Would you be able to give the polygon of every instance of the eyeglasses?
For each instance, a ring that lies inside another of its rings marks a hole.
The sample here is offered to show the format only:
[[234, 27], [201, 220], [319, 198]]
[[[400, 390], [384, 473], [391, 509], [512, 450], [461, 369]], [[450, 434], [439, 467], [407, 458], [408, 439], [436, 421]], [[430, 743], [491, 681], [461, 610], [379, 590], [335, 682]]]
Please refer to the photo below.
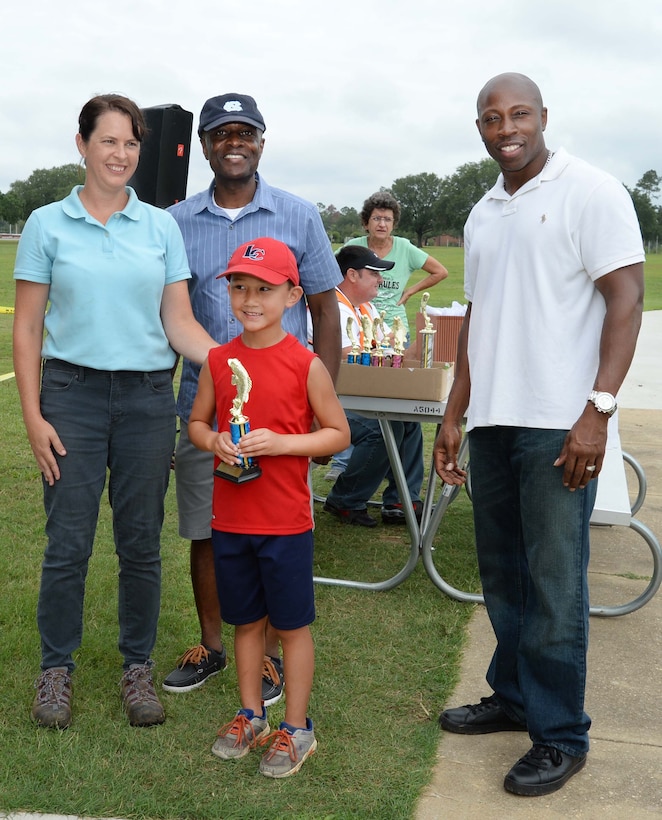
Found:
[[372, 222], [390, 224], [394, 221], [392, 217], [380, 216], [371, 216], [370, 219]]

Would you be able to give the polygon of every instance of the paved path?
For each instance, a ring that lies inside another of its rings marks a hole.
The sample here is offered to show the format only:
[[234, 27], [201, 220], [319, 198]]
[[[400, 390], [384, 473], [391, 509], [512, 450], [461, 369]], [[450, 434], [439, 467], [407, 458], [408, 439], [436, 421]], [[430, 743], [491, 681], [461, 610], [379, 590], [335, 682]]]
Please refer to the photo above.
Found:
[[[558, 792], [543, 798], [516, 797], [503, 790], [503, 777], [517, 759], [530, 748], [530, 740], [518, 732], [469, 737], [442, 732], [434, 777], [416, 809], [416, 820], [432, 820], [438, 818], [497, 820], [524, 818], [581, 818], [585, 820], [641, 820], [662, 816], [662, 711], [659, 692], [662, 678], [662, 593], [658, 593], [643, 609], [621, 617], [591, 618], [588, 678], [586, 704], [593, 721], [590, 752], [586, 768]], [[619, 395], [619, 427], [623, 449], [633, 455], [645, 470], [649, 490], [637, 517], [662, 539], [662, 311], [645, 313], [635, 359]], [[631, 577], [651, 575], [651, 554], [642, 538], [628, 528], [596, 528], [592, 534], [591, 591], [594, 600], [602, 604], [619, 604], [638, 595], [627, 592], [642, 589], [642, 582]], [[495, 642], [484, 607], [477, 607], [470, 627], [459, 684], [447, 706], [473, 703], [490, 692], [484, 676]]]

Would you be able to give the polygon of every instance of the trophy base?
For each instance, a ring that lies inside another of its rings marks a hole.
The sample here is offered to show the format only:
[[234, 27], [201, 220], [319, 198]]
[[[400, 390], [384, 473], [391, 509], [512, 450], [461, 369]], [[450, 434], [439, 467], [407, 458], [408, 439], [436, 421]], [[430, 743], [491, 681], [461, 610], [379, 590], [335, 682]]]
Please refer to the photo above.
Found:
[[257, 464], [246, 467], [239, 465], [229, 465], [225, 463], [221, 463], [218, 468], [214, 470], [214, 475], [237, 484], [243, 483], [260, 477], [262, 473], [261, 469]]

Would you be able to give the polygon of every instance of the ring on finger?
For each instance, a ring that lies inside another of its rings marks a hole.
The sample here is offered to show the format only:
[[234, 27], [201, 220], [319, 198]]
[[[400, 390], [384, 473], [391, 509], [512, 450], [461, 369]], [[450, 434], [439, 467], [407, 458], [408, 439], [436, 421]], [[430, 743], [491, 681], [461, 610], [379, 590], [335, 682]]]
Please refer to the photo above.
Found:
[[594, 472], [596, 469], [596, 465], [587, 465], [585, 468], [586, 471], [590, 472]]

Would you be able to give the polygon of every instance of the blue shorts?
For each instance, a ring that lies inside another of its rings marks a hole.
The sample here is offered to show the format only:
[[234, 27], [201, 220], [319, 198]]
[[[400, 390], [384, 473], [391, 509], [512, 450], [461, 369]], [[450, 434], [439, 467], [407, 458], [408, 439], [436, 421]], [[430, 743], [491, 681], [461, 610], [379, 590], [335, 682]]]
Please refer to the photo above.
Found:
[[233, 625], [242, 625], [255, 622], [267, 616], [275, 629], [292, 630], [311, 624], [315, 618], [313, 579], [313, 530], [293, 535], [256, 535], [233, 533], [212, 530], [212, 540], [217, 587], [223, 621]]

